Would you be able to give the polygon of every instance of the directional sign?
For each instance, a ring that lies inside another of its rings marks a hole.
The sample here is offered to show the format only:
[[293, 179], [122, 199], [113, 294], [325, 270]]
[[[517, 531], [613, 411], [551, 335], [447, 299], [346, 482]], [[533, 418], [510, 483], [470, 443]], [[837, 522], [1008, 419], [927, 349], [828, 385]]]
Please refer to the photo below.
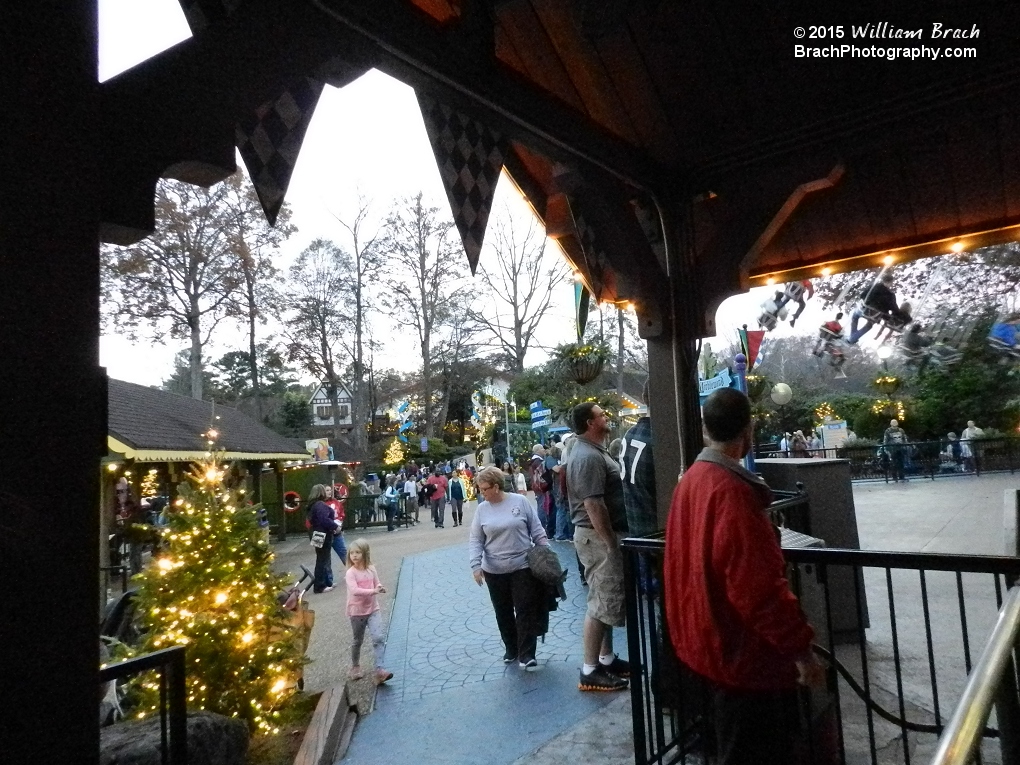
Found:
[[729, 370], [725, 368], [714, 377], [704, 380], [699, 381], [699, 395], [704, 398], [716, 390], [724, 388], [731, 387], [732, 379]]
[[542, 408], [542, 401], [538, 400], [529, 404], [529, 408], [533, 413], [537, 410]]
[[551, 420], [547, 418], [539, 420], [533, 421], [531, 424], [531, 429], [535, 430], [543, 427], [547, 427], [551, 425]]
[[429, 445], [427, 437], [422, 437], [420, 441], [420, 451], [427, 454]]
[[552, 410], [547, 408], [548, 409], [531, 410], [531, 416], [532, 420], [547, 418], [552, 414]]

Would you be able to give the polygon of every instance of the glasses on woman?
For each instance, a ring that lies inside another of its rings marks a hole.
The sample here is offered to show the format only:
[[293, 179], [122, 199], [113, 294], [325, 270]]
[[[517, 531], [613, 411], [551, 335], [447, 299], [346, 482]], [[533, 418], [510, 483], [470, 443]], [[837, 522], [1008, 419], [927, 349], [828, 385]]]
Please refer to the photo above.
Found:
[[493, 488], [493, 484], [480, 484], [480, 483], [476, 486], [478, 486], [479, 491], [484, 492], [489, 490]]

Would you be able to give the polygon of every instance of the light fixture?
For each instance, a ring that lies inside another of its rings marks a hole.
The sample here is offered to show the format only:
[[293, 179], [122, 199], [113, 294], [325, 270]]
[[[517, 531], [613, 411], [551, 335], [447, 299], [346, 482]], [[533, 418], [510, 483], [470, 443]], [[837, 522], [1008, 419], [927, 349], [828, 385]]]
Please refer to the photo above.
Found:
[[963, 251], [964, 247], [963, 243], [957, 240], [950, 248], [953, 253], [959, 253]]
[[775, 277], [769, 276], [766, 280], [766, 285], [770, 286], [774, 285], [776, 281]]
[[824, 267], [821, 272], [823, 276], [827, 276], [831, 275], [832, 271], [832, 267]]
[[890, 358], [893, 354], [893, 349], [890, 345], [883, 344], [878, 348], [876, 352], [879, 358], [884, 361]]
[[888, 266], [892, 265], [895, 259], [892, 255], [887, 255], [883, 260], [883, 265]]
[[792, 399], [793, 393], [791, 388], [788, 384], [780, 382], [775, 384], [772, 389], [770, 395], [772, 399], [777, 405], [782, 406], [786, 405]]

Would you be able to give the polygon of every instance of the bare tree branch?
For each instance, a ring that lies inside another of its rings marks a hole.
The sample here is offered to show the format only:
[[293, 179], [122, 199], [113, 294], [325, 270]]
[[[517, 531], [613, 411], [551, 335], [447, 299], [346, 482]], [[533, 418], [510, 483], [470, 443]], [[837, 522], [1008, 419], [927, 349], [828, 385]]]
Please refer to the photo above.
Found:
[[518, 373], [523, 371], [527, 352], [534, 344], [535, 333], [550, 307], [554, 289], [567, 281], [569, 271], [562, 259], [546, 258], [546, 238], [533, 217], [524, 224], [514, 220], [508, 208], [504, 207], [492, 227], [493, 247], [496, 257], [495, 263], [482, 263], [479, 272], [486, 301], [484, 308], [470, 312], [470, 318], [489, 333], [488, 346], [497, 350], [508, 367]]

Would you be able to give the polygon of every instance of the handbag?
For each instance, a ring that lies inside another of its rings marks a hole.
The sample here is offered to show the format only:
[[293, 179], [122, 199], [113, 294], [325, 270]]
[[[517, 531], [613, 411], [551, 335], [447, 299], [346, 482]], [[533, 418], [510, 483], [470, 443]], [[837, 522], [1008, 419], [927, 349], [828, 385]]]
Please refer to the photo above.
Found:
[[320, 531], [314, 531], [311, 536], [310, 545], [316, 548], [322, 548], [325, 542], [326, 532]]

